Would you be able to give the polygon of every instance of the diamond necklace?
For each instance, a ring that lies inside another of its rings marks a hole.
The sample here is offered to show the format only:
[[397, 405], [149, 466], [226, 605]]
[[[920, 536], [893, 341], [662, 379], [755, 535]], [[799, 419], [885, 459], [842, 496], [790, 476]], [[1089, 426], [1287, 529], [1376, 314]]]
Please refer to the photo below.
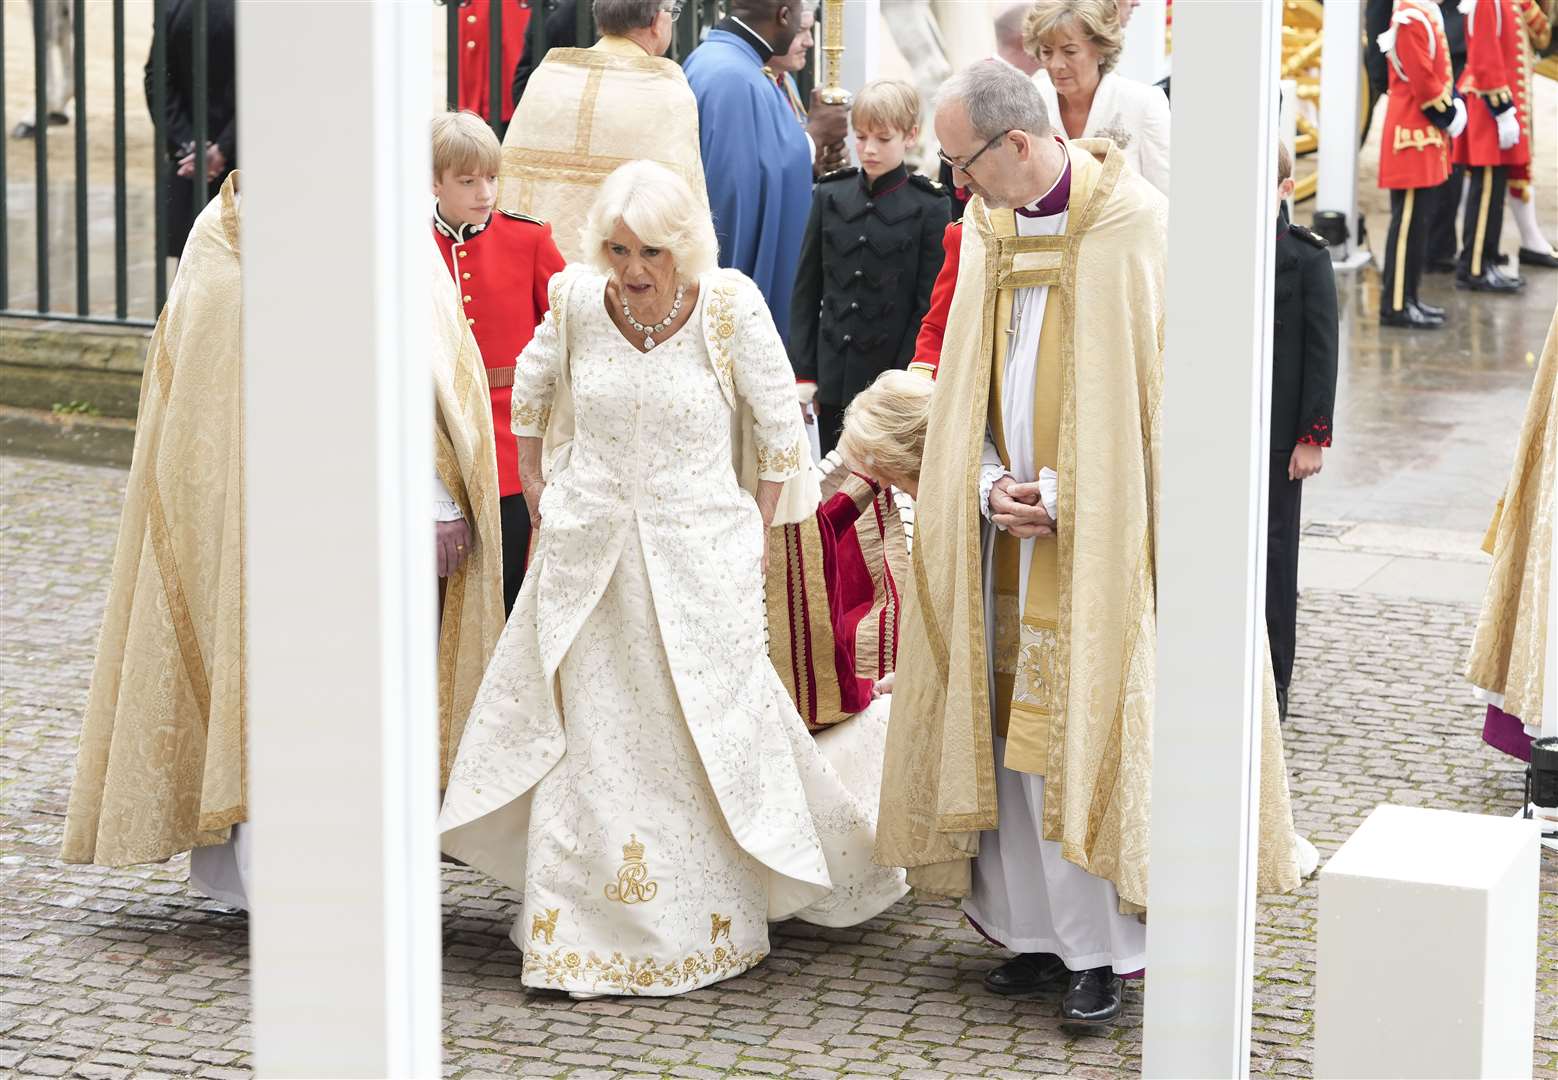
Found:
[[660, 333], [669, 327], [676, 319], [682, 306], [685, 284], [678, 284], [672, 308], [669, 314], [660, 322], [647, 326], [637, 321], [633, 316], [625, 299], [622, 308], [623, 314], [628, 323], [636, 332], [644, 334], [644, 347], [646, 351], [654, 348], [657, 343], [652, 335]]

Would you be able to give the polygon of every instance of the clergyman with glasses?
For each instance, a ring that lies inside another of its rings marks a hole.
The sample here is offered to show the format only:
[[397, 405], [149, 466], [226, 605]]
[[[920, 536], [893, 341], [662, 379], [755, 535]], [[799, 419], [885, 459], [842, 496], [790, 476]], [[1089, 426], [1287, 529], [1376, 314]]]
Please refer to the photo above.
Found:
[[[1062, 1023], [1107, 1026], [1120, 1014], [1124, 977], [1146, 967], [1147, 860], [1155, 654], [1155, 532], [1167, 202], [1106, 140], [1063, 141], [1034, 82], [1002, 61], [976, 62], [944, 84], [934, 108], [935, 134], [957, 185], [971, 189], [918, 485], [914, 558], [919, 584], [902, 622], [876, 850], [879, 863], [906, 867], [914, 888], [962, 899], [963, 911], [987, 937], [1017, 954], [985, 977], [988, 990], [1012, 996], [1060, 988]], [[1270, 689], [1261, 761], [1272, 770], [1263, 790], [1260, 883], [1265, 890], [1291, 889], [1300, 877], [1273, 693]]]
[[551, 225], [555, 241], [569, 264], [584, 258], [579, 231], [605, 177], [629, 160], [651, 160], [669, 168], [688, 184], [700, 205], [708, 206], [699, 143], [697, 103], [680, 66], [665, 57], [684, 0], [595, 0], [593, 10], [601, 37], [591, 48], [553, 48], [535, 71], [504, 139], [498, 196], [499, 209], [537, 217]]

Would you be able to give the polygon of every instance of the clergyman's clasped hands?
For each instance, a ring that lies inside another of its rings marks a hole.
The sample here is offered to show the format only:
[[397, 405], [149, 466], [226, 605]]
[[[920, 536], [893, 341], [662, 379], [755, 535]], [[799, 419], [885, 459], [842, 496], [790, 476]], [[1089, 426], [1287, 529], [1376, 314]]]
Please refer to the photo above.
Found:
[[1023, 483], [1010, 476], [1002, 476], [992, 487], [989, 494], [990, 520], [1018, 539], [1051, 536], [1055, 533], [1055, 520], [1045, 509], [1041, 499], [1039, 481]]

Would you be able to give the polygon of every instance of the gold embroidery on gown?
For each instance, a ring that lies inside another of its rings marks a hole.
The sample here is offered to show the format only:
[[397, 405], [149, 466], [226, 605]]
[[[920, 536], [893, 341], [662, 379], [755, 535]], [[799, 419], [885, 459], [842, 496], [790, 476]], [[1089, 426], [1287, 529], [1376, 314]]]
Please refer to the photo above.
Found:
[[625, 904], [636, 904], [652, 900], [658, 892], [659, 884], [649, 879], [649, 872], [644, 860], [646, 848], [633, 833], [628, 844], [623, 845], [624, 865], [619, 869], [616, 882], [607, 884], [604, 889], [607, 899]]

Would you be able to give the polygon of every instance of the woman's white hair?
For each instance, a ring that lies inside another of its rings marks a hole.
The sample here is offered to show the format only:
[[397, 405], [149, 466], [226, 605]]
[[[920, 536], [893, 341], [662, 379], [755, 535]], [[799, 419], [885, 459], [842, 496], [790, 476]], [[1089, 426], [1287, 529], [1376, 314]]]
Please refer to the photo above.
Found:
[[845, 461], [852, 467], [878, 480], [917, 483], [920, 474], [934, 382], [921, 375], [891, 368], [880, 375], [865, 389], [855, 396], [845, 411], [838, 448]]
[[679, 280], [690, 281], [718, 266], [718, 246], [709, 212], [698, 202], [687, 182], [666, 166], [647, 160], [636, 160], [619, 167], [604, 180], [580, 230], [587, 261], [600, 270], [610, 271], [605, 247], [611, 234], [619, 223], [631, 230], [643, 244], [664, 249], [671, 254]]

